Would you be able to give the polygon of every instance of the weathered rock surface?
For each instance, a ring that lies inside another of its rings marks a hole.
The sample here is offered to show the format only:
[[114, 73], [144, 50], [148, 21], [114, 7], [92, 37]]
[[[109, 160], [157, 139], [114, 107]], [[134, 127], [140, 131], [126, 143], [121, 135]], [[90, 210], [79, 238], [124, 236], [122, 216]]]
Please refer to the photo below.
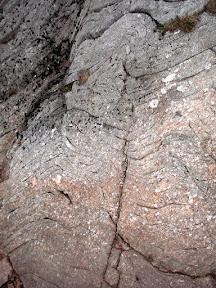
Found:
[[[1, 2], [1, 73], [2, 93], [1, 97], [0, 158], [0, 247], [8, 257], [25, 288], [80, 287], [171, 287], [215, 288], [216, 262], [216, 217], [215, 213], [216, 169], [216, 19], [214, 15], [204, 12], [193, 31], [186, 34], [180, 31], [163, 33], [157, 29], [157, 22], [164, 23], [173, 18], [202, 10], [207, 1], [120, 1], [116, 0], [94, 1], [17, 1]], [[0, 271], [0, 280], [8, 273]]]
[[0, 277], [0, 284], [1, 286], [6, 283], [11, 276], [12, 272], [12, 269], [9, 262], [8, 261], [6, 257], [5, 257], [0, 260], [0, 272], [1, 270]]
[[0, 284], [2, 288], [10, 287], [11, 288], [13, 287], [18, 288], [23, 288], [22, 283], [19, 278], [19, 277], [14, 269], [13, 270], [12, 264], [9, 259], [0, 249]]
[[56, 1], [52, 0], [45, 1], [41, 0], [37, 1], [3, 1], [1, 7], [2, 10], [0, 35], [1, 55], [1, 99], [9, 98], [8, 97], [12, 88], [20, 89], [36, 78], [40, 78], [44, 79], [45, 76], [55, 73], [62, 69], [63, 60], [67, 60], [68, 53], [70, 53], [69, 40], [70, 35], [74, 31], [78, 15], [82, 6], [83, 1], [69, 0], [64, 2], [60, 0]]
[[150, 14], [154, 19], [163, 24], [177, 17], [182, 17], [186, 15], [195, 13], [200, 11], [204, 8], [202, 7], [210, 1], [206, 0], [194, 0], [166, 1], [162, 1], [136, 0], [132, 0], [131, 3], [131, 12], [140, 12]]

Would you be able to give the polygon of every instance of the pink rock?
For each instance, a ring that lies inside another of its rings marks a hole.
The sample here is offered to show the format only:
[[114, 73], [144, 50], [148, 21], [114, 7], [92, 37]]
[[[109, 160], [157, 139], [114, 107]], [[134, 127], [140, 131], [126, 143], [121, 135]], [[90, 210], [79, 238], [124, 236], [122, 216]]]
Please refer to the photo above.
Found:
[[8, 258], [4, 258], [0, 260], [0, 286], [1, 286], [5, 283], [7, 282], [10, 277], [12, 272], [12, 268], [8, 260], [6, 259]]

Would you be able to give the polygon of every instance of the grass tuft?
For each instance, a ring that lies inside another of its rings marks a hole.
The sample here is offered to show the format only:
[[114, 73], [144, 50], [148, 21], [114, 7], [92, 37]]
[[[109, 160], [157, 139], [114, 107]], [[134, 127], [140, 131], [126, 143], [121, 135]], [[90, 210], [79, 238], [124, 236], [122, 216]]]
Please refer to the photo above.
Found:
[[[157, 27], [158, 29], [163, 31], [164, 33], [168, 31], [173, 32], [177, 30], [180, 30], [186, 33], [187, 33], [191, 32], [196, 25], [199, 20], [200, 16], [203, 12], [207, 12], [209, 13], [216, 14], [216, 0], [210, 0], [200, 12], [189, 15], [182, 17], [177, 17], [174, 19], [162, 25], [159, 23], [157, 23]], [[167, 0], [166, 2], [172, 2], [168, 0]], [[180, 1], [182, 0], [178, 0]]]
[[205, 6], [205, 10], [210, 13], [215, 14], [216, 14], [216, 1], [215, 0], [213, 1], [208, 2]]
[[169, 32], [173, 32], [177, 30], [180, 30], [186, 33], [187, 33], [191, 32], [196, 25], [199, 20], [200, 14], [201, 13], [195, 13], [195, 14], [182, 17], [177, 17], [176, 19], [172, 20], [169, 22], [164, 24], [163, 27], [164, 32], [171, 31]]

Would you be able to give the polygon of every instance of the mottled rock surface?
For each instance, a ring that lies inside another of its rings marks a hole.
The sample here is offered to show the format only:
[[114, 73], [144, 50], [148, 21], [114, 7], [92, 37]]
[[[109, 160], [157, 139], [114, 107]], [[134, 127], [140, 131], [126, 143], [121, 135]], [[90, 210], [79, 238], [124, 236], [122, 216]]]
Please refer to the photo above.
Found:
[[[5, 0], [0, 3], [1, 13], [0, 47], [1, 51], [0, 194], [0, 248], [6, 256], [0, 262], [0, 280], [3, 287], [47, 288], [92, 287], [206, 288], [216, 287], [216, 201], [216, 33], [216, 16], [203, 10], [208, 1], [107, 0], [65, 1], [31, 1]], [[159, 29], [158, 24], [163, 24], [178, 16], [180, 17], [202, 11], [201, 19], [190, 33], [179, 31], [165, 33]], [[6, 282], [14, 275], [15, 270], [20, 282]]]
[[7, 282], [10, 277], [12, 273], [12, 269], [9, 262], [8, 261], [6, 257], [4, 257], [4, 258], [0, 260], [0, 284], [1, 286]]
[[3, 288], [23, 288], [22, 282], [20, 280], [19, 276], [13, 268], [10, 260], [0, 249], [0, 286]]

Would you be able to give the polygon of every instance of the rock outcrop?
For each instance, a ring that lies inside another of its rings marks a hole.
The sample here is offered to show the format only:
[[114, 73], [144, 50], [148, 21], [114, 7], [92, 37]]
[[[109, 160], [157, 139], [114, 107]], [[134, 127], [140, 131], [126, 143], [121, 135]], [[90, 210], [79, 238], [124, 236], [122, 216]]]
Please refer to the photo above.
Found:
[[[0, 248], [3, 255], [0, 259], [0, 284], [4, 287], [46, 288], [91, 287], [131, 287], [174, 288], [216, 287], [216, 233], [215, 196], [216, 182], [216, 16], [204, 7], [210, 1], [202, 0], [171, 1], [135, 0], [89, 0], [9, 1], [3, 0], [1, 4], [1, 32], [0, 40], [1, 56], [0, 197]], [[199, 12], [199, 20], [189, 33], [179, 30], [168, 32], [161, 30], [162, 25], [177, 17], [181, 17]]]

